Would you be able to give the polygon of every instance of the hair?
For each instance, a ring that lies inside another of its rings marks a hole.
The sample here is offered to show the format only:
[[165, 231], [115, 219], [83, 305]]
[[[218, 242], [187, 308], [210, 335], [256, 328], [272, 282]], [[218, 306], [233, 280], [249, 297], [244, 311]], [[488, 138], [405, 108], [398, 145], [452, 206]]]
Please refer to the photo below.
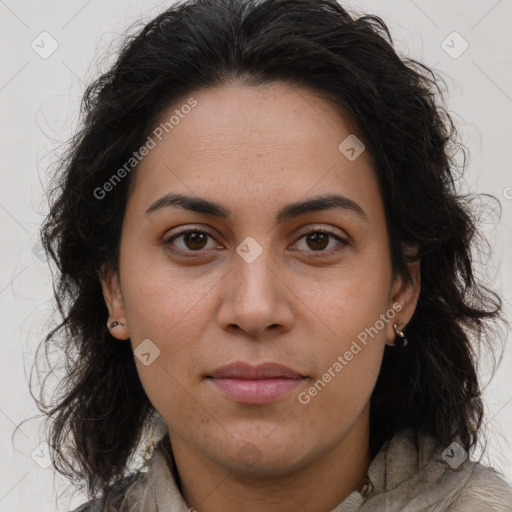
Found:
[[[407, 348], [386, 348], [370, 406], [370, 446], [373, 456], [398, 429], [411, 427], [447, 446], [455, 439], [468, 451], [475, 446], [482, 428], [483, 405], [477, 372], [478, 354], [484, 342], [492, 349], [494, 327], [502, 316], [502, 298], [475, 275], [475, 249], [487, 242], [479, 229], [475, 197], [457, 190], [457, 180], [467, 164], [466, 150], [459, 142], [455, 125], [444, 104], [443, 80], [424, 64], [398, 55], [386, 24], [377, 16], [350, 14], [334, 0], [194, 0], [177, 3], [142, 27], [135, 35], [125, 35], [114, 65], [87, 87], [81, 103], [81, 125], [57, 163], [52, 191], [48, 193], [51, 208], [40, 230], [45, 253], [57, 265], [58, 281], [54, 280], [54, 297], [62, 319], [41, 342], [46, 347], [61, 332], [66, 371], [53, 405], [38, 400], [38, 407], [51, 421], [50, 444], [55, 451], [54, 468], [70, 478], [77, 475], [86, 482], [90, 496], [102, 492], [125, 475], [127, 465], [143, 438], [144, 430], [155, 411], [139, 380], [130, 343], [119, 343], [106, 328], [108, 315], [98, 274], [103, 263], [117, 273], [121, 229], [128, 193], [137, 166], [103, 200], [93, 194], [142, 146], [164, 111], [199, 90], [236, 81], [249, 87], [280, 82], [304, 88], [328, 100], [346, 116], [371, 156], [384, 203], [393, 275], [410, 279], [408, 263], [421, 261], [421, 288], [417, 307], [406, 331], [409, 342]], [[462, 163], [456, 157], [461, 150], [464, 156]]]

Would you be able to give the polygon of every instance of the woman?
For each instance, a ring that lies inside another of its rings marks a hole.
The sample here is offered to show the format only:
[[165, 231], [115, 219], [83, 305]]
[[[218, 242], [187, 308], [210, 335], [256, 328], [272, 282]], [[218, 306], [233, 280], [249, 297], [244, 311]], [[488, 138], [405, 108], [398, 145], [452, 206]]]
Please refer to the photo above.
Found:
[[[512, 489], [497, 472], [468, 456], [481, 436], [483, 410], [473, 348], [488, 341], [501, 314], [501, 298], [474, 278], [472, 256], [477, 230], [471, 202], [456, 192], [452, 152], [457, 137], [450, 118], [440, 103], [438, 83], [428, 67], [397, 56], [385, 24], [375, 16], [351, 17], [335, 0], [197, 0], [174, 5], [127, 41], [112, 69], [88, 88], [84, 98], [84, 122], [59, 170], [52, 208], [42, 230], [43, 239], [61, 274], [56, 296], [64, 321], [46, 337], [46, 344], [59, 329], [65, 329], [68, 370], [63, 394], [48, 414], [52, 419], [52, 445], [58, 447], [54, 463], [59, 471], [85, 480], [91, 500], [77, 510], [130, 511], [424, 511], [512, 510]], [[132, 473], [129, 466], [150, 438], [147, 456]]]

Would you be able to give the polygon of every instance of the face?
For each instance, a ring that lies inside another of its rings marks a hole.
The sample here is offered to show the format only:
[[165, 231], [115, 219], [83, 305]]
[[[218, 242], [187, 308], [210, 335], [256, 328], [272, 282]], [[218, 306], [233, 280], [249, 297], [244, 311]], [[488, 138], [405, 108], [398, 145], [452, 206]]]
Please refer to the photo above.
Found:
[[[260, 475], [282, 474], [303, 467], [337, 447], [354, 427], [368, 423], [368, 404], [378, 376], [385, 344], [394, 342], [393, 322], [407, 323], [413, 313], [418, 291], [392, 275], [384, 207], [369, 155], [353, 144], [338, 147], [352, 132], [340, 113], [328, 102], [307, 90], [276, 82], [270, 85], [254, 87], [231, 83], [192, 94], [198, 104], [182, 117], [142, 160], [135, 174], [123, 221], [118, 274], [101, 280], [111, 319], [125, 323], [126, 330], [115, 335], [132, 341], [139, 376], [149, 399], [167, 423], [173, 445], [179, 445], [226, 469]], [[158, 201], [170, 193], [204, 200], [192, 211], [184, 201]], [[340, 196], [327, 204], [317, 201], [317, 208], [286, 208], [324, 196]], [[164, 123], [188, 98], [162, 114]], [[205, 209], [205, 200], [219, 207]]]

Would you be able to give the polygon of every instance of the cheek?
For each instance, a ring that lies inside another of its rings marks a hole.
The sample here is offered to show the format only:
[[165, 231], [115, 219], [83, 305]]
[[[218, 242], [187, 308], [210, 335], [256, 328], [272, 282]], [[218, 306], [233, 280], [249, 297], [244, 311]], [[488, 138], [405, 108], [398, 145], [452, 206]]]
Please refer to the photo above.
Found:
[[[125, 266], [125, 272], [130, 278], [125, 280], [126, 285], [123, 289], [126, 313], [129, 320], [132, 346], [139, 376], [145, 390], [155, 407], [162, 402], [165, 407], [173, 405], [183, 407], [184, 391], [189, 383], [190, 373], [194, 368], [194, 356], [200, 350], [199, 346], [208, 320], [211, 316], [207, 310], [209, 306], [207, 292], [212, 286], [206, 278], [191, 279], [177, 272], [151, 266], [142, 272], [143, 265], [132, 268]], [[149, 353], [150, 357], [142, 355]]]
[[[124, 268], [125, 276], [123, 290], [126, 312], [130, 320], [130, 327], [134, 340], [139, 342], [146, 338], [154, 339], [156, 343], [164, 349], [168, 339], [173, 339], [175, 333], [188, 329], [198, 329], [200, 318], [208, 318], [204, 312], [208, 292], [219, 278], [216, 272], [199, 272], [192, 267], [179, 268], [163, 255], [155, 255], [153, 249], [153, 254], [149, 255], [140, 254], [126, 259]], [[164, 248], [155, 251], [164, 252]]]
[[164, 305], [160, 302], [153, 308], [143, 311], [139, 316], [135, 336], [132, 340], [134, 353], [141, 352], [140, 347], [149, 343], [147, 352], [156, 354], [150, 365], [144, 364], [144, 358], [135, 356], [137, 371], [143, 387], [148, 397], [154, 406], [166, 419], [174, 417], [178, 410], [183, 422], [191, 421], [197, 411], [197, 404], [192, 396], [193, 388], [199, 379], [198, 375], [193, 373], [199, 367], [196, 363], [197, 354], [204, 352], [200, 345], [203, 335], [204, 326], [197, 321], [201, 318], [208, 318], [205, 312], [200, 311], [200, 305], [188, 307], [188, 303], [178, 300], [170, 300]]
[[[389, 306], [389, 290], [391, 275], [390, 267], [384, 258], [374, 259], [368, 251], [366, 254], [355, 254], [348, 259], [346, 265], [322, 274], [321, 280], [304, 278], [297, 280], [297, 286], [294, 291], [307, 307], [305, 311], [310, 310], [307, 314], [311, 321], [321, 329], [325, 330], [326, 336], [330, 340], [326, 347], [326, 351], [330, 353], [340, 351], [366, 329], [372, 327]], [[385, 336], [385, 330], [383, 329], [379, 335]]]
[[383, 344], [374, 340], [366, 345], [359, 342], [352, 343], [351, 339], [343, 339], [331, 347], [329, 353], [322, 354], [325, 362], [324, 368], [303, 392], [300, 397], [299, 407], [303, 408], [302, 418], [305, 430], [319, 432], [326, 439], [334, 439], [347, 432], [359, 418], [370, 399], [378, 377], [383, 353]]
[[[308, 389], [304, 401], [310, 400], [305, 407], [309, 407], [334, 425], [338, 425], [350, 418], [356, 418], [370, 397], [379, 373], [383, 355], [386, 332], [386, 323], [381, 320], [381, 315], [385, 315], [388, 307], [389, 269], [385, 263], [370, 264], [372, 258], [361, 258], [360, 263], [332, 274], [324, 282], [324, 287], [303, 287], [301, 297], [310, 310], [311, 319], [325, 335], [315, 337], [320, 341], [312, 350], [318, 362], [316, 379]], [[309, 418], [314, 422], [315, 412]]]

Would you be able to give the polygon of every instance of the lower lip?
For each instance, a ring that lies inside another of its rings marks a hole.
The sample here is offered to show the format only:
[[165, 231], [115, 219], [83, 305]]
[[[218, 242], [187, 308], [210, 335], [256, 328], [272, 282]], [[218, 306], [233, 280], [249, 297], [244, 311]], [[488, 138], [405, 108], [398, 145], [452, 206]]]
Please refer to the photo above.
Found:
[[274, 401], [285, 395], [302, 383], [303, 378], [295, 378], [297, 379], [288, 378], [252, 379], [252, 380], [245, 379], [223, 378], [208, 378], [214, 385], [218, 389], [229, 398], [235, 402], [247, 404], [260, 404], [269, 403]]

